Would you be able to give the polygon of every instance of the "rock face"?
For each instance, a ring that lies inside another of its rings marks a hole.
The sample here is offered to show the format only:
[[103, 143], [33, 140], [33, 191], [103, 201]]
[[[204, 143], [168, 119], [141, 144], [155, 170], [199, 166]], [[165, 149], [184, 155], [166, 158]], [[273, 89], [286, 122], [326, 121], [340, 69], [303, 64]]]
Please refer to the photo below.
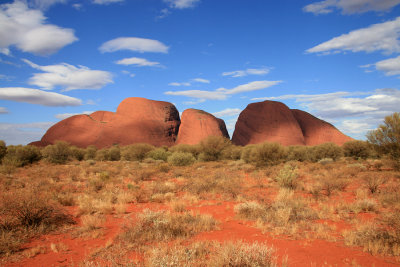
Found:
[[157, 146], [165, 145], [170, 146], [174, 144], [177, 136], [180, 123], [179, 113], [173, 104], [167, 102], [150, 100], [136, 97], [132, 97], [122, 101], [118, 107], [116, 112], [98, 111], [88, 115], [76, 115], [61, 121], [50, 128], [42, 138], [40, 143], [43, 145], [53, 144], [55, 141], [60, 140], [68, 142], [79, 147], [86, 147], [89, 145], [94, 145], [99, 148], [108, 147], [116, 144], [123, 145], [127, 145], [135, 143], [148, 143]]
[[229, 135], [226, 128], [225, 122], [221, 119], [217, 118], [211, 114], [201, 110], [193, 109], [186, 109], [182, 114], [181, 123], [179, 131], [177, 140], [176, 144], [198, 144], [202, 140], [210, 136], [221, 136], [229, 139]]
[[293, 109], [292, 112], [294, 116], [297, 120], [302, 130], [304, 138], [306, 145], [312, 146], [317, 145], [328, 142], [332, 142], [338, 145], [343, 145], [345, 142], [353, 140], [353, 139], [345, 135], [335, 128], [334, 126], [327, 122], [317, 118], [310, 114], [301, 110]]
[[264, 101], [250, 104], [242, 111], [236, 124], [232, 140], [234, 144], [240, 145], [255, 144], [265, 142], [277, 142], [285, 146], [292, 145], [316, 145], [328, 142], [332, 142], [340, 145], [353, 139], [343, 134], [332, 125], [315, 117], [308, 113], [300, 110], [290, 110], [287, 106], [282, 103], [273, 101]]
[[247, 106], [240, 114], [235, 126], [235, 130], [233, 134], [232, 141], [234, 144], [239, 145], [255, 144], [265, 142], [277, 142], [285, 146], [294, 145], [305, 145], [305, 142], [302, 131], [296, 119], [288, 107], [284, 103], [273, 101], [263, 101], [265, 102], [252, 103]]

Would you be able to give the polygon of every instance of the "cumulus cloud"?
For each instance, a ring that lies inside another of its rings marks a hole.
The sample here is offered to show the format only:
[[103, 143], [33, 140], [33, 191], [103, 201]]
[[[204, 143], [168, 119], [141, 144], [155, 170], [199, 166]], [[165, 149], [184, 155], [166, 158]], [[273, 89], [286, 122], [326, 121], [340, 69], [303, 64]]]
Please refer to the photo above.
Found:
[[163, 66], [158, 62], [154, 62], [146, 60], [148, 59], [142, 58], [133, 57], [129, 58], [125, 58], [117, 61], [116, 64], [123, 65], [133, 65], [141, 67], [146, 66], [154, 66], [159, 67]]
[[400, 56], [397, 57], [384, 60], [378, 62], [373, 64], [370, 64], [360, 67], [367, 68], [366, 72], [371, 72], [370, 67], [375, 67], [376, 70], [382, 71], [386, 74], [384, 75], [391, 76], [400, 75]]
[[112, 76], [110, 72], [98, 70], [92, 70], [84, 66], [79, 66], [77, 67], [66, 63], [62, 63], [57, 65], [40, 66], [24, 58], [23, 61], [33, 68], [45, 72], [43, 73], [35, 73], [29, 80], [29, 84], [35, 85], [47, 90], [51, 90], [55, 87], [59, 86], [63, 87], [65, 91], [80, 89], [100, 89], [109, 83], [113, 83]]
[[324, 0], [307, 5], [302, 9], [306, 12], [310, 12], [316, 15], [323, 14], [327, 14], [332, 12], [336, 9], [341, 9], [343, 14], [347, 14], [362, 13], [370, 11], [376, 11], [380, 12], [389, 10], [400, 3], [400, 0]]
[[78, 106], [82, 104], [81, 100], [76, 98], [56, 93], [44, 91], [36, 89], [25, 88], [19, 87], [6, 87], [4, 88], [0, 88], [0, 99], [26, 103], [35, 104], [46, 106]]
[[14, 46], [23, 51], [40, 55], [48, 55], [56, 52], [65, 46], [79, 40], [75, 37], [73, 29], [62, 28], [48, 23], [47, 24], [46, 19], [41, 10], [31, 9], [22, 1], [17, 1], [12, 3], [0, 5], [0, 52], [9, 55], [11, 46]]
[[18, 145], [20, 144], [25, 145], [31, 142], [36, 141], [41, 139], [41, 138], [47, 130], [49, 128], [55, 123], [53, 122], [34, 122], [32, 123], [0, 123], [0, 135], [4, 141], [6, 140], [7, 145]]
[[81, 113], [68, 113], [56, 114], [54, 117], [58, 119], [63, 120], [67, 118], [75, 115], [79, 115], [84, 114], [89, 115], [95, 111], [84, 111]]
[[99, 49], [102, 53], [109, 52], [113, 52], [121, 50], [128, 50], [142, 53], [147, 52], [151, 52], [168, 53], [169, 47], [157, 40], [133, 37], [121, 37], [106, 42], [101, 45]]
[[8, 109], [4, 107], [0, 107], [0, 114], [8, 114], [9, 113]]
[[265, 75], [269, 73], [270, 71], [270, 69], [266, 68], [255, 69], [251, 68], [250, 69], [233, 71], [229, 72], [223, 72], [222, 75], [225, 76], [238, 77], [242, 77], [250, 75]]
[[214, 116], [219, 117], [226, 117], [235, 116], [240, 114], [242, 110], [237, 108], [228, 108], [221, 111], [212, 113]]
[[336, 124], [337, 121], [342, 121], [336, 126], [341, 130], [348, 134], [354, 134], [360, 138], [365, 137], [365, 133], [369, 130], [376, 128], [377, 125], [382, 122], [384, 117], [398, 111], [398, 106], [400, 102], [400, 90], [396, 89], [387, 88], [383, 89], [378, 89], [368, 93], [335, 92], [335, 93], [308, 95], [285, 95], [276, 97], [254, 98], [251, 100], [283, 100], [294, 99], [299, 105], [312, 114]]
[[369, 52], [380, 51], [387, 53], [400, 52], [400, 43], [399, 39], [400, 35], [400, 17], [395, 18], [397, 19], [381, 23], [372, 25], [366, 28], [358, 29], [334, 38], [309, 49], [305, 52], [312, 53], [320, 53], [327, 54], [347, 51], [356, 52], [362, 52], [360, 51]]
[[178, 91], [168, 91], [163, 94], [170, 95], [181, 96], [185, 96], [202, 100], [223, 100], [227, 99], [229, 95], [258, 90], [264, 89], [278, 84], [283, 81], [256, 81], [241, 85], [231, 89], [220, 88], [213, 91], [194, 90]]
[[191, 8], [195, 6], [196, 4], [200, 2], [200, 0], [164, 0], [164, 2], [168, 3], [170, 7], [170, 8], [181, 9]]

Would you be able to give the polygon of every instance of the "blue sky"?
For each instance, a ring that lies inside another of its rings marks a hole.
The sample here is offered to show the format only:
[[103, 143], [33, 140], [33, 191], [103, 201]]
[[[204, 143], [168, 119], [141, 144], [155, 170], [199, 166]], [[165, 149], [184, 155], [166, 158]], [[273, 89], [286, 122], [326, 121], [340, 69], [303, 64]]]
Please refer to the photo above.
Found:
[[291, 108], [301, 109], [330, 122], [346, 134], [356, 139], [365, 139], [366, 132], [377, 127], [386, 115], [400, 111], [400, 0], [314, 0], [310, 1], [292, 0], [82, 0], [29, 0], [25, 1], [0, 1], [0, 137], [8, 144], [25, 144], [40, 139], [48, 128], [62, 119], [75, 114], [89, 113], [98, 110], [115, 111], [119, 103], [126, 97], [142, 97], [174, 103], [180, 112], [188, 108], [202, 109], [224, 119], [231, 135], [239, 113], [250, 103], [268, 99], [281, 101]]

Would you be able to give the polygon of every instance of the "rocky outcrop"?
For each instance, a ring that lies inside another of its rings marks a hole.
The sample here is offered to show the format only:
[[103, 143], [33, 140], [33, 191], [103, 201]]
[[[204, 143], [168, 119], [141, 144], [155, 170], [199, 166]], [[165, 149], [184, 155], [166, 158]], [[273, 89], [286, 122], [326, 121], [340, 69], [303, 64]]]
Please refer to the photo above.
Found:
[[94, 145], [99, 148], [108, 147], [117, 144], [122, 145], [127, 145], [135, 143], [148, 143], [157, 146], [170, 146], [174, 144], [177, 136], [180, 123], [179, 113], [173, 104], [167, 102], [150, 100], [136, 97], [132, 97], [122, 101], [118, 107], [116, 112], [98, 111], [88, 115], [76, 115], [63, 120], [51, 127], [41, 139], [41, 144], [45, 145], [54, 143], [55, 141], [60, 140], [68, 142], [79, 147], [86, 147], [90, 145]]
[[332, 125], [327, 122], [317, 118], [310, 114], [301, 110], [293, 109], [292, 112], [294, 116], [298, 122], [302, 130], [305, 142], [305, 144], [310, 146], [322, 144], [328, 142], [332, 142], [338, 145], [343, 145], [345, 142], [353, 140], [353, 139], [345, 135]]
[[272, 101], [264, 101], [250, 104], [242, 111], [236, 124], [232, 139], [233, 143], [239, 145], [255, 144], [265, 142], [277, 142], [285, 146], [292, 145], [316, 145], [324, 143], [331, 142], [341, 145], [344, 143], [353, 139], [343, 134], [332, 125], [315, 117], [308, 113], [300, 110], [290, 110], [287, 106], [280, 102]]
[[232, 138], [232, 142], [237, 145], [242, 145], [255, 144], [265, 142], [277, 142], [285, 146], [294, 145], [305, 145], [305, 142], [302, 131], [296, 119], [289, 108], [284, 103], [273, 101], [265, 101], [263, 102], [251, 103], [241, 112], [235, 126], [235, 130]]
[[193, 109], [186, 109], [182, 114], [181, 123], [179, 131], [177, 140], [176, 144], [198, 144], [202, 140], [210, 136], [221, 136], [229, 139], [229, 135], [226, 128], [225, 122], [221, 119], [217, 118], [211, 114], [201, 110]]

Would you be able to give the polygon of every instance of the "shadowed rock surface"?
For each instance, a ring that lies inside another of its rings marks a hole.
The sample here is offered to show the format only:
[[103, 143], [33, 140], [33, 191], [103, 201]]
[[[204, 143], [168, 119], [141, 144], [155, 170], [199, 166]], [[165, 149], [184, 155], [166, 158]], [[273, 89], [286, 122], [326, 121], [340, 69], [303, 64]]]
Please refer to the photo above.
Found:
[[304, 138], [306, 145], [312, 146], [322, 144], [328, 142], [332, 142], [338, 145], [343, 145], [345, 142], [353, 140], [353, 139], [345, 135], [332, 125], [327, 122], [317, 118], [310, 114], [301, 110], [293, 109], [292, 112], [294, 116], [297, 120], [302, 130]]
[[[165, 145], [170, 146], [174, 144], [177, 136], [180, 123], [179, 113], [173, 104], [167, 102], [150, 100], [136, 97], [132, 97], [122, 101], [118, 107], [116, 113], [105, 111], [98, 111], [88, 115], [76, 115], [61, 121], [50, 128], [42, 138], [40, 143], [43, 145], [53, 144], [55, 141], [60, 140], [68, 142], [79, 147], [86, 147], [90, 145], [94, 145], [99, 148], [108, 147], [116, 144], [123, 145], [127, 145], [135, 143], [148, 143], [157, 146], [161, 146]], [[35, 142], [36, 146], [39, 143]]]
[[302, 131], [296, 119], [289, 108], [284, 103], [273, 101], [265, 101], [263, 102], [251, 103], [241, 112], [235, 126], [235, 130], [232, 138], [232, 142], [237, 145], [242, 145], [255, 144], [265, 142], [277, 142], [285, 146], [294, 145], [305, 145], [305, 142]]
[[202, 140], [210, 136], [221, 136], [229, 139], [229, 135], [224, 120], [217, 118], [211, 114], [201, 110], [193, 109], [186, 109], [182, 114], [181, 123], [179, 131], [177, 140], [176, 144], [198, 144]]
[[331, 142], [341, 145], [344, 143], [353, 139], [343, 134], [332, 125], [315, 117], [308, 113], [300, 110], [290, 110], [287, 106], [280, 102], [272, 101], [267, 101], [249, 104], [246, 109], [242, 111], [236, 124], [232, 139], [232, 142], [237, 145], [242, 145], [255, 144], [265, 142], [277, 142], [285, 146], [292, 145], [316, 145], [324, 143]]

